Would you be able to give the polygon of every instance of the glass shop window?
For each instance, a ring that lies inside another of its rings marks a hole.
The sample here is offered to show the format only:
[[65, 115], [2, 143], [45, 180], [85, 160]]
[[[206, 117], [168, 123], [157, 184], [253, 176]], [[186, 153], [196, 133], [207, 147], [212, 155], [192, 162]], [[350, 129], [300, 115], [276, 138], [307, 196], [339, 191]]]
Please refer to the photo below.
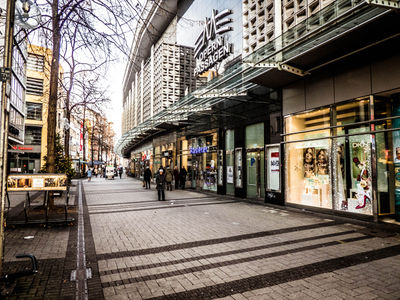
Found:
[[[290, 203], [326, 208], [332, 208], [330, 168], [331, 168], [329, 157], [331, 149], [331, 144], [330, 140], [324, 137], [329, 137], [330, 133], [330, 115], [329, 108], [306, 113], [285, 118], [285, 133], [300, 133], [286, 136], [286, 141], [294, 141], [285, 145], [285, 172], [287, 186], [286, 191], [286, 201]], [[308, 132], [306, 131], [318, 129], [317, 130]]]

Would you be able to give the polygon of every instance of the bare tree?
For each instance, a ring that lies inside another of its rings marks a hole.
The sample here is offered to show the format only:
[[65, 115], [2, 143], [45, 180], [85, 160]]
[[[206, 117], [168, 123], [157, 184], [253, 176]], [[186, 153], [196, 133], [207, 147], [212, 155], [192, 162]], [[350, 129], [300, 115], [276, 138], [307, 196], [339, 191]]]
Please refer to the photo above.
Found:
[[[81, 60], [80, 64], [85, 66], [87, 71], [112, 60], [115, 48], [123, 53], [127, 54], [126, 32], [131, 31], [138, 14], [137, 8], [131, 0], [124, 1], [114, 0], [46, 0], [45, 3], [40, 4], [43, 15], [43, 23], [41, 27], [40, 36], [46, 40], [52, 50], [52, 57], [50, 73], [50, 85], [48, 109], [48, 134], [47, 139], [48, 145], [47, 154], [48, 172], [53, 173], [55, 169], [55, 147], [57, 108], [59, 81], [59, 70], [61, 54], [84, 58], [86, 62]], [[70, 107], [71, 94], [74, 89], [74, 77], [79, 72], [83, 72], [83, 68], [77, 68], [77, 62], [68, 60], [72, 68], [66, 99], [67, 107]], [[70, 112], [67, 110], [67, 119]]]

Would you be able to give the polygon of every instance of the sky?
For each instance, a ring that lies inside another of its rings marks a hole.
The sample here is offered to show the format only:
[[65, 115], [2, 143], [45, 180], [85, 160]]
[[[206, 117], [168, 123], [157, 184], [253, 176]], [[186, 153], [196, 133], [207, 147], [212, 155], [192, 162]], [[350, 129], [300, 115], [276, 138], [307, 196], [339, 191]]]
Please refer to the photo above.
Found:
[[111, 101], [106, 112], [106, 116], [109, 122], [113, 122], [114, 123], [113, 127], [116, 134], [115, 143], [121, 135], [121, 128], [122, 106], [122, 84], [126, 61], [122, 62], [116, 63], [111, 66], [108, 73], [108, 78], [109, 90]]

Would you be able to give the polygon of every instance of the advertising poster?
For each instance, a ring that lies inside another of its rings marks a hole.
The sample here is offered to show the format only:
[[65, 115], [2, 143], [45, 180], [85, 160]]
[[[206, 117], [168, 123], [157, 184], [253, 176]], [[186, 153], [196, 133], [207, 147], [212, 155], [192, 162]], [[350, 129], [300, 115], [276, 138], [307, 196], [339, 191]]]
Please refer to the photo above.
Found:
[[315, 148], [313, 147], [308, 147], [303, 150], [303, 166], [304, 178], [313, 178], [315, 174]]
[[233, 183], [234, 177], [234, 175], [233, 166], [227, 166], [227, 183]]
[[243, 187], [242, 176], [242, 148], [236, 148], [235, 151], [236, 170], [236, 187], [241, 188]]
[[280, 189], [280, 151], [279, 146], [268, 146], [266, 147], [267, 157], [267, 190], [274, 191], [279, 191]]

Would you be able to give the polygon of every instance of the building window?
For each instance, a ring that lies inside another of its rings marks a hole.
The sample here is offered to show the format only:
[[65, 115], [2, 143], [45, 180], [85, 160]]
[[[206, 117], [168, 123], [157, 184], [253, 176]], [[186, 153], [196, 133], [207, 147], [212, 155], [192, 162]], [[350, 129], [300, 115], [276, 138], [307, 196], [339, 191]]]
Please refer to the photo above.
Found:
[[42, 128], [40, 127], [26, 126], [25, 129], [25, 144], [28, 145], [40, 145], [41, 143], [41, 134]]
[[44, 56], [30, 53], [28, 53], [27, 66], [28, 69], [30, 70], [42, 72], [44, 71]]
[[27, 91], [26, 89], [27, 94], [42, 96], [43, 94], [43, 80], [44, 79], [27, 77]]
[[27, 112], [27, 119], [42, 121], [42, 104], [40, 103], [26, 102]]

